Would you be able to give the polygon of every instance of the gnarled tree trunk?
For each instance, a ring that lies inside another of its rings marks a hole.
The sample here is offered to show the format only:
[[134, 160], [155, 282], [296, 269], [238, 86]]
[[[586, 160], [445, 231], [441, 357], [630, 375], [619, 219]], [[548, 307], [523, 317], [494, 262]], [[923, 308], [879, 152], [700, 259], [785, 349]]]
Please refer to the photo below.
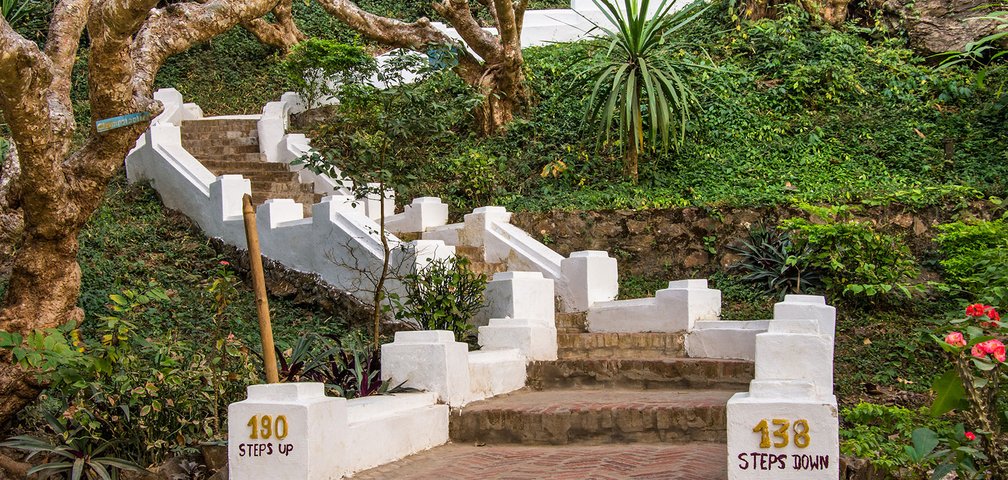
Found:
[[295, 45], [306, 38], [294, 22], [292, 10], [292, 0], [280, 0], [272, 11], [275, 22], [271, 23], [262, 18], [256, 18], [242, 22], [242, 26], [256, 37], [261, 43], [272, 46], [286, 53]]
[[[91, 125], [89, 139], [77, 151], [71, 151], [75, 125], [70, 98], [71, 72], [83, 30], [86, 26], [91, 40], [89, 60], [89, 93], [93, 121], [136, 112], [158, 113], [161, 107], [152, 99], [154, 76], [166, 58], [230, 29], [242, 21], [260, 17], [275, 7], [276, 0], [212, 0], [205, 3], [182, 3], [155, 10], [156, 0], [61, 0], [56, 6], [44, 50], [18, 34], [0, 17], [0, 108], [9, 124], [21, 169], [16, 191], [23, 218], [23, 234], [12, 264], [10, 280], [0, 311], [0, 330], [25, 334], [35, 330], [55, 327], [71, 320], [82, 320], [83, 314], [77, 306], [82, 272], [75, 260], [78, 252], [77, 236], [102, 199], [104, 191], [138, 136], [148, 127], [145, 122], [99, 134]], [[41, 387], [32, 374], [13, 365], [9, 356], [0, 357], [0, 425], [33, 399]]]
[[458, 47], [459, 61], [456, 71], [463, 80], [483, 95], [485, 99], [475, 113], [478, 130], [485, 134], [491, 134], [506, 126], [514, 117], [515, 113], [527, 103], [520, 38], [527, 0], [480, 0], [481, 4], [490, 10], [498, 30], [497, 36], [485, 31], [473, 15], [472, 6], [467, 0], [440, 0], [433, 3], [433, 8], [455, 28], [464, 42], [463, 46], [436, 29], [426, 17], [410, 23], [376, 15], [362, 9], [350, 0], [319, 0], [320, 4], [330, 13], [364, 36], [390, 46], [426, 53], [430, 45], [454, 45]]

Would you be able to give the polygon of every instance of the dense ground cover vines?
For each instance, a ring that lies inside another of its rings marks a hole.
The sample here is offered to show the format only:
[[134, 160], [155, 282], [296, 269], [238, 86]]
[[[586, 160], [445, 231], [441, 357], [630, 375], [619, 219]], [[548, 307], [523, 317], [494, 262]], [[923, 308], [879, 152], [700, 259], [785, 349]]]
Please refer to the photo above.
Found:
[[[799, 200], [816, 203], [847, 203], [903, 190], [966, 184], [992, 196], [1004, 193], [1006, 110], [999, 106], [1005, 82], [1005, 66], [990, 68], [982, 84], [968, 68], [935, 69], [905, 47], [903, 38], [864, 35], [858, 30], [813, 29], [804, 13], [794, 9], [779, 20], [734, 25], [714, 8], [685, 33], [695, 46], [678, 54], [713, 66], [692, 76], [700, 106], [679, 151], [643, 153], [640, 186], [622, 182], [618, 146], [598, 152], [594, 147], [592, 131], [582, 120], [590, 87], [579, 74], [583, 69], [574, 61], [602, 54], [590, 44], [565, 44], [530, 49], [526, 55], [529, 82], [537, 101], [503, 136], [481, 139], [471, 135], [464, 118], [445, 116], [457, 135], [441, 143], [418, 139], [418, 151], [402, 174], [427, 179], [401, 195], [438, 194], [460, 207], [472, 207], [457, 176], [468, 177], [469, 170], [484, 172], [498, 184], [482, 199], [524, 210], [622, 208], [654, 208], [691, 205], [773, 205]], [[324, 130], [317, 131], [316, 144], [323, 148], [338, 141], [340, 129], [353, 130], [352, 111], [335, 114]], [[452, 101], [443, 92], [454, 91], [453, 79], [448, 75], [422, 87], [433, 103]]]

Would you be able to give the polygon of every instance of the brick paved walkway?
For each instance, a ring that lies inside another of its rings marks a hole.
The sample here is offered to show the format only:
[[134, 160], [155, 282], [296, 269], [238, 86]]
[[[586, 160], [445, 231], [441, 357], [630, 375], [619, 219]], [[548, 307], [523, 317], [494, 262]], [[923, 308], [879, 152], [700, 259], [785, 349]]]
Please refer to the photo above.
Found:
[[685, 445], [651, 444], [621, 444], [590, 446], [546, 446], [490, 445], [481, 447], [451, 444], [420, 453], [396, 462], [353, 475], [353, 480], [533, 480], [605, 480], [628, 479], [657, 480], [722, 480], [726, 478], [726, 445], [713, 443], [693, 443]]

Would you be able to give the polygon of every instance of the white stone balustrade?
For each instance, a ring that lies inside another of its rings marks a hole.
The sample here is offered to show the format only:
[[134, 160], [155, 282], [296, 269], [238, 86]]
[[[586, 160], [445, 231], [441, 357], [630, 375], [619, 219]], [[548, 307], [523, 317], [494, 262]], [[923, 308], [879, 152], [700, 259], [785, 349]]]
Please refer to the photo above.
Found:
[[580, 251], [571, 253], [570, 257], [561, 260], [561, 273], [569, 294], [567, 298], [561, 299], [565, 302], [564, 311], [573, 312], [588, 311], [591, 306], [599, 302], [613, 301], [618, 296], [618, 272], [616, 259], [609, 257], [607, 252], [601, 251]]
[[[368, 183], [367, 185], [370, 191], [365, 198], [359, 200], [364, 203], [366, 213], [369, 218], [375, 221], [379, 221], [382, 216], [382, 200], [381, 196], [377, 190], [382, 185], [378, 183]], [[395, 213], [395, 192], [391, 189], [385, 189], [384, 214], [386, 218], [392, 217]]]
[[274, 479], [321, 480], [333, 480], [341, 478], [344, 472], [345, 428], [347, 421], [347, 401], [342, 398], [325, 397], [322, 383], [293, 383], [248, 386], [248, 400], [231, 404], [228, 409], [228, 458], [229, 478], [235, 480]]
[[[776, 314], [786, 318], [776, 318], [769, 322], [768, 332], [756, 335], [755, 354], [755, 377], [750, 384], [749, 392], [736, 393], [728, 402], [728, 467], [730, 480], [766, 479], [797, 480], [836, 479], [839, 469], [838, 411], [836, 399], [833, 393], [833, 331], [822, 331], [821, 326], [828, 323], [829, 310], [822, 299], [804, 297], [785, 299], [784, 305]], [[807, 318], [793, 318], [805, 314]]]
[[719, 318], [721, 305], [721, 291], [708, 288], [706, 279], [694, 279], [669, 282], [669, 288], [657, 291], [655, 297], [647, 298], [595, 303], [588, 311], [587, 319], [589, 332], [675, 332], [692, 330], [695, 322], [703, 320], [713, 320]]
[[261, 117], [257, 125], [260, 153], [264, 154], [267, 161], [272, 162], [279, 162], [283, 161], [284, 154], [283, 150], [286, 131], [289, 125], [289, 118], [291, 114], [299, 113], [305, 110], [302, 100], [298, 94], [291, 92], [286, 92], [281, 97], [280, 101], [267, 103], [263, 109]]
[[432, 227], [444, 226], [447, 222], [449, 212], [448, 205], [443, 203], [439, 197], [421, 197], [414, 199], [410, 205], [405, 206], [404, 211], [386, 218], [386, 228], [390, 231], [398, 234], [405, 233], [421, 233]]
[[834, 335], [836, 324], [836, 308], [826, 304], [825, 297], [813, 295], [798, 295], [792, 294], [785, 296], [784, 300], [774, 305], [774, 320], [799, 319], [815, 319], [818, 323], [820, 332], [832, 339]]
[[382, 379], [397, 385], [404, 382], [404, 386], [435, 393], [440, 401], [455, 406], [462, 406], [470, 399], [470, 387], [468, 357], [468, 344], [456, 342], [453, 333], [449, 331], [404, 331], [396, 332], [393, 343], [385, 344], [381, 346]]
[[235, 480], [335, 480], [356, 472], [377, 466], [446, 443], [448, 439], [448, 406], [437, 404], [435, 395], [430, 393], [413, 393], [365, 397], [351, 400], [325, 396], [322, 383], [290, 383], [248, 386], [248, 400], [229, 405], [228, 432], [229, 478]]
[[692, 357], [699, 357], [756, 360], [756, 336], [767, 331], [772, 321], [794, 319], [815, 319], [819, 324], [819, 330], [829, 337], [831, 341], [836, 321], [836, 308], [826, 304], [824, 297], [808, 295], [786, 295], [783, 301], [774, 305], [774, 320], [723, 321], [719, 320], [697, 321], [686, 339], [687, 352]]
[[557, 356], [557, 334], [555, 326], [554, 282], [538, 272], [502, 272], [496, 274], [488, 284], [485, 293], [488, 325], [479, 327], [479, 343], [484, 350], [517, 348], [527, 360], [555, 360]]

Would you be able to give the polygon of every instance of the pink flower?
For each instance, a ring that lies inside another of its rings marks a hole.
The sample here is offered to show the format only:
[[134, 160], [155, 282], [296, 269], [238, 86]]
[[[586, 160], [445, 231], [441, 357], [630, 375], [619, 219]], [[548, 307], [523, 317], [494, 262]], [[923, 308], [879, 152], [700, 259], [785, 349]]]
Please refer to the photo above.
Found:
[[986, 353], [993, 355], [998, 361], [1003, 363], [1006, 359], [1006, 349], [1004, 344], [1000, 340], [992, 339], [977, 345]]
[[976, 437], [976, 436], [973, 432], [969, 431], [968, 431], [966, 432], [965, 433], [965, 437], [969, 442], [975, 441]]
[[972, 347], [971, 351], [971, 355], [978, 359], [985, 359], [988, 353], [983, 349], [982, 344], [977, 344]]
[[947, 334], [945, 338], [945, 342], [951, 346], [960, 347], [966, 347], [967, 343], [962, 333], [960, 332], [954, 331]]
[[229, 262], [225, 260], [221, 260], [219, 263], [219, 265], [224, 266], [229, 266], [230, 264]]

